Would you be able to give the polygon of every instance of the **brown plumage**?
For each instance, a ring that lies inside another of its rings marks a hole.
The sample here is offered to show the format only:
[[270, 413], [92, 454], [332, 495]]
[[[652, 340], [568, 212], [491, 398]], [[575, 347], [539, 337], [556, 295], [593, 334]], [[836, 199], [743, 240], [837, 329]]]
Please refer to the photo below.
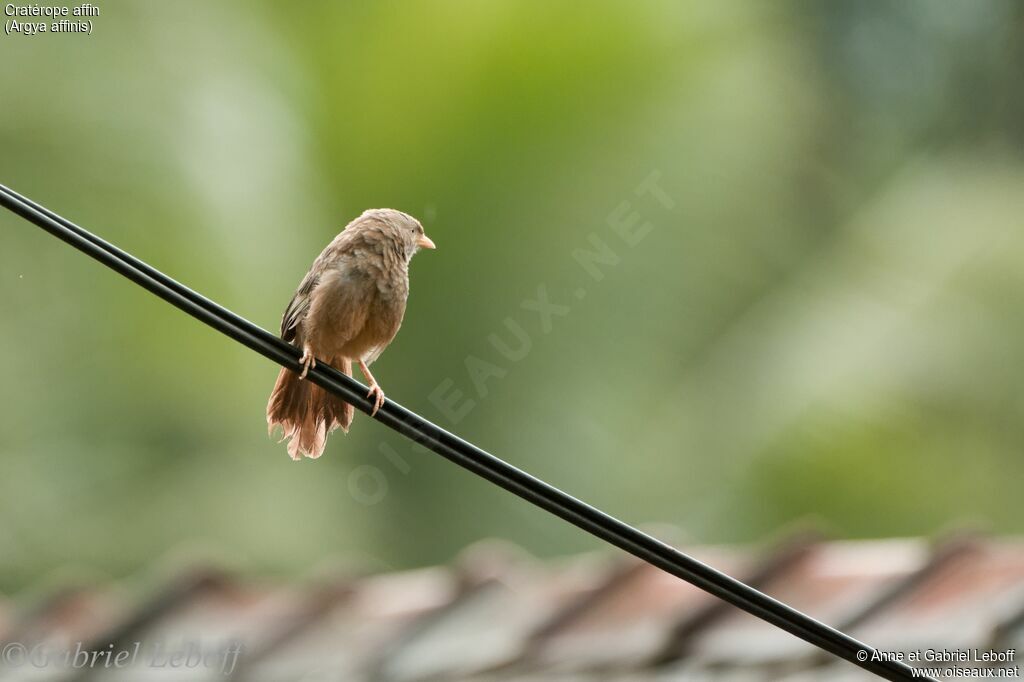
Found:
[[354, 415], [354, 407], [304, 379], [318, 357], [351, 377], [353, 361], [359, 364], [370, 386], [369, 396], [375, 396], [374, 415], [384, 402], [384, 394], [368, 368], [394, 338], [403, 320], [409, 288], [408, 263], [419, 248], [435, 248], [419, 222], [407, 214], [391, 209], [374, 209], [367, 211], [347, 225], [316, 259], [285, 310], [281, 325], [281, 337], [303, 350], [301, 375], [285, 368], [280, 371], [267, 407], [267, 421], [271, 433], [277, 425], [283, 427], [283, 438], [289, 439], [288, 452], [294, 461], [304, 456], [316, 458], [323, 453], [327, 435], [338, 426], [347, 432]]

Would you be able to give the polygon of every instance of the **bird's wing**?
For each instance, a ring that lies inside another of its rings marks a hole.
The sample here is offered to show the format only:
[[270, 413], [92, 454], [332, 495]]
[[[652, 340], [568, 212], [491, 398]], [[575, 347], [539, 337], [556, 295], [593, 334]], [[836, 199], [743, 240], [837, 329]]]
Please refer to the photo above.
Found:
[[296, 335], [296, 327], [303, 321], [310, 306], [312, 294], [319, 281], [323, 268], [319, 266], [319, 258], [311, 270], [306, 274], [285, 310], [282, 317], [280, 333], [282, 339], [289, 342], [293, 341]]
[[297, 328], [304, 320], [309, 310], [314, 292], [329, 264], [348, 252], [352, 249], [352, 234], [347, 230], [340, 233], [324, 250], [315, 260], [290, 301], [282, 317], [280, 333], [283, 340], [290, 342], [294, 341], [297, 333]]

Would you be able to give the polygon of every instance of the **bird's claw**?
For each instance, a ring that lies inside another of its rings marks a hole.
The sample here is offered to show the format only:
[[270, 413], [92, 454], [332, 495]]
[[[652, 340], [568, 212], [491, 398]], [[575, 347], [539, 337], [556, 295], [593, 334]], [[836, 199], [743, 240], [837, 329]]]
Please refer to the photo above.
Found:
[[316, 367], [316, 361], [311, 349], [307, 348], [304, 348], [303, 354], [299, 361], [303, 368], [299, 378], [301, 380], [305, 379], [310, 369]]
[[375, 396], [374, 406], [370, 414], [371, 417], [376, 415], [376, 414], [383, 405], [385, 401], [385, 396], [383, 391], [379, 385], [375, 382], [371, 384], [367, 397]]

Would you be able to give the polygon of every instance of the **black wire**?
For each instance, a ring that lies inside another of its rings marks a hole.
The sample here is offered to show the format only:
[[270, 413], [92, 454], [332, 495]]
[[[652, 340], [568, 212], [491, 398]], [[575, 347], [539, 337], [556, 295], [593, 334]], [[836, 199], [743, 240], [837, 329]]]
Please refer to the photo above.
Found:
[[[685, 581], [832, 654], [845, 659], [887, 680], [916, 679], [909, 666], [888, 659], [874, 649], [780, 602], [569, 495], [465, 441], [388, 399], [375, 416], [378, 421], [451, 461], [588, 532]], [[7, 187], [0, 184], [1, 205], [90, 256], [178, 308], [273, 361], [294, 370], [299, 368], [299, 350], [272, 334], [193, 291], [141, 261]], [[372, 406], [366, 386], [319, 361], [307, 378], [368, 414]]]

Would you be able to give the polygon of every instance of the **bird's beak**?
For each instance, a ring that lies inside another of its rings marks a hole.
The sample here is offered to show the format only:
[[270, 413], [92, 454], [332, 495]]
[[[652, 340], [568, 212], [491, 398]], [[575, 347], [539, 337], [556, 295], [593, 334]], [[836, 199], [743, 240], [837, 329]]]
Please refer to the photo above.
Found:
[[434, 242], [424, 234], [419, 237], [417, 241], [417, 245], [422, 248], [431, 249], [436, 249]]

